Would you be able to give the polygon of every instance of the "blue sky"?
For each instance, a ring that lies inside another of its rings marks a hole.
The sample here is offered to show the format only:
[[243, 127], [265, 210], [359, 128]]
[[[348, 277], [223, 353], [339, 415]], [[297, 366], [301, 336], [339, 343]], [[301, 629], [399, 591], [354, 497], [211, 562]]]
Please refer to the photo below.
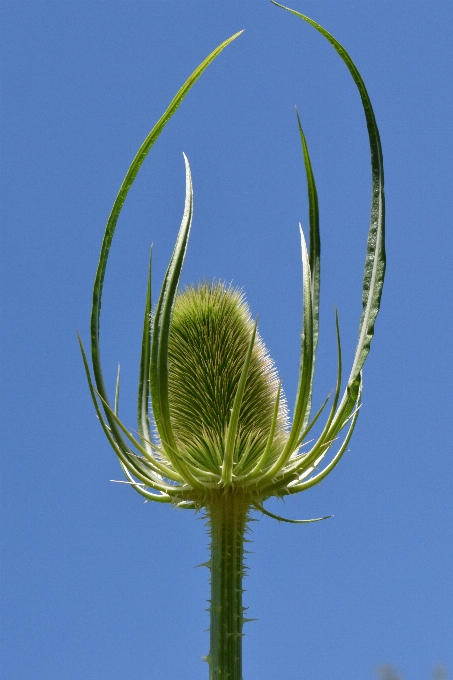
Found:
[[[184, 199], [183, 150], [192, 164], [196, 213], [182, 283], [216, 277], [243, 287], [263, 337], [277, 365], [290, 405], [295, 397], [301, 317], [301, 267], [297, 224], [308, 222], [305, 181], [294, 111], [297, 104], [307, 137], [319, 191], [322, 245], [321, 332], [314, 401], [319, 405], [335, 381], [334, 305], [338, 305], [347, 372], [354, 351], [361, 306], [361, 281], [369, 217], [370, 173], [365, 123], [355, 85], [332, 47], [309, 26], [266, 2], [22, 2], [2, 2], [2, 448], [3, 676], [12, 680], [208, 677], [199, 657], [208, 652], [208, 571], [193, 567], [207, 559], [205, 527], [192, 513], [146, 504], [129, 488], [108, 482], [122, 475], [92, 410], [76, 339], [76, 327], [88, 343], [91, 290], [105, 222], [123, 177], [139, 145], [189, 74], [214, 47], [241, 28], [246, 30], [203, 75], [158, 140], [127, 199], [116, 234], [107, 273], [101, 331], [104, 372], [113, 391], [117, 361], [122, 363], [121, 416], [134, 429], [135, 397], [149, 245], [154, 242], [154, 289], [160, 285], [180, 222]], [[378, 664], [393, 663], [408, 680], [428, 680], [436, 662], [453, 671], [452, 525], [451, 198], [452, 177], [451, 4], [442, 0], [428, 2], [299, 0], [292, 5], [324, 25], [347, 48], [366, 82], [381, 133], [386, 171], [388, 271], [376, 333], [364, 374], [364, 403], [350, 450], [324, 484], [281, 504], [269, 502], [268, 507], [293, 518], [335, 514], [330, 521], [307, 526], [281, 525], [267, 517], [253, 523], [245, 601], [255, 622], [247, 625], [244, 643], [244, 680], [285, 677], [334, 680], [374, 678]]]

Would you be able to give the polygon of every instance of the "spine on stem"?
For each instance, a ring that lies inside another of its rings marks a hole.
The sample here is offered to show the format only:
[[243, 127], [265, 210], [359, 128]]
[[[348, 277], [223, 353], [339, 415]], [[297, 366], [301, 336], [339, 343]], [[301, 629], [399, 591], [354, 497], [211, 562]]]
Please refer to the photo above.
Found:
[[250, 502], [242, 495], [231, 490], [214, 496], [208, 506], [208, 512], [211, 540], [211, 557], [210, 561], [211, 579], [210, 624], [210, 651], [207, 659], [210, 669], [210, 680], [242, 680], [242, 630], [244, 621], [242, 599], [242, 582], [244, 574], [244, 536]]

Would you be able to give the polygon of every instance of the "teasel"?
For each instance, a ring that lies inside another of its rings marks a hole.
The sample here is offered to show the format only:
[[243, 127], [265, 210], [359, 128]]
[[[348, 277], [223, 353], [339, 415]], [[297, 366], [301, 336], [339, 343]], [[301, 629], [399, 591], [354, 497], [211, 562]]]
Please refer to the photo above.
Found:
[[[320, 245], [317, 192], [305, 136], [297, 116], [308, 187], [310, 227], [309, 248], [300, 227], [303, 279], [303, 322], [298, 386], [293, 415], [290, 424], [285, 397], [274, 365], [253, 320], [242, 292], [219, 281], [205, 282], [178, 290], [193, 217], [193, 194], [190, 168], [186, 156], [186, 192], [184, 214], [174, 249], [155, 308], [152, 303], [150, 262], [144, 318], [138, 392], [138, 436], [128, 430], [118, 417], [119, 370], [113, 406], [107, 394], [102, 373], [99, 344], [100, 312], [105, 270], [117, 220], [129, 190], [149, 150], [193, 84], [221, 51], [241, 34], [235, 34], [211, 53], [186, 81], [141, 146], [128, 171], [116, 199], [107, 224], [94, 286], [91, 322], [91, 350], [93, 381], [84, 347], [80, 344], [91, 396], [104, 432], [118, 458], [128, 484], [147, 500], [206, 512], [211, 539], [209, 567], [211, 572], [210, 639], [209, 663], [211, 680], [242, 680], [242, 644], [244, 616], [242, 593], [244, 538], [250, 513], [255, 510], [282, 521], [297, 523], [314, 522], [327, 518], [292, 520], [280, 517], [264, 509], [266, 499], [299, 493], [321, 482], [338, 463], [347, 448], [356, 423], [361, 402], [362, 369], [369, 350], [379, 306], [385, 271], [383, 161], [379, 134], [371, 103], [361, 76], [344, 48], [321, 26], [304, 15], [273, 2], [315, 27], [333, 46], [347, 66], [359, 90], [365, 114], [370, 143], [372, 175], [371, 222], [368, 237], [363, 286], [363, 308], [356, 351], [345, 389], [341, 394], [342, 362], [338, 317], [336, 321], [338, 371], [336, 383], [326, 421], [317, 439], [311, 445], [306, 438], [329, 402], [329, 396], [312, 418], [311, 414], [313, 382], [318, 335], [320, 278]], [[339, 448], [327, 459], [334, 444]]]

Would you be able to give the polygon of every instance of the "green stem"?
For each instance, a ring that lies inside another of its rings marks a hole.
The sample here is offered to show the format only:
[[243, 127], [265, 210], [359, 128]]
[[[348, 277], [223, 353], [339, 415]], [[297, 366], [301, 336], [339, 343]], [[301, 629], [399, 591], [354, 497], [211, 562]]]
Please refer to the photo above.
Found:
[[242, 600], [242, 581], [244, 573], [243, 556], [244, 535], [250, 501], [243, 496], [232, 491], [214, 495], [208, 507], [211, 537], [211, 562], [210, 651], [208, 658], [210, 669], [210, 680], [242, 680], [242, 628], [244, 623]]

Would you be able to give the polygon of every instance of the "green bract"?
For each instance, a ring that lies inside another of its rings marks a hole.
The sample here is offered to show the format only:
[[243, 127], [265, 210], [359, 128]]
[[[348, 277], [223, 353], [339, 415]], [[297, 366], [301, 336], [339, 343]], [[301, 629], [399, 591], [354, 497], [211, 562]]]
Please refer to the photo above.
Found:
[[[346, 51], [327, 31], [307, 17], [289, 10], [315, 27], [331, 43], [348, 68], [358, 88], [365, 113], [370, 143], [372, 175], [372, 203], [363, 286], [363, 310], [353, 365], [343, 392], [340, 338], [337, 319], [338, 368], [336, 385], [320, 436], [308, 448], [307, 436], [327, 404], [328, 398], [314, 416], [310, 413], [318, 333], [320, 272], [320, 245], [317, 192], [306, 140], [297, 117], [308, 186], [310, 225], [309, 249], [300, 228], [303, 281], [303, 320], [298, 387], [291, 423], [276, 371], [241, 292], [220, 282], [206, 282], [178, 291], [178, 285], [187, 247], [193, 217], [193, 195], [190, 168], [186, 156], [186, 193], [184, 215], [155, 309], [152, 304], [150, 263], [144, 319], [138, 394], [138, 437], [134, 436], [118, 418], [119, 373], [113, 406], [105, 389], [100, 360], [99, 323], [103, 281], [112, 238], [123, 203], [147, 153], [195, 81], [220, 52], [240, 34], [236, 34], [211, 53], [187, 80], [139, 149], [121, 187], [107, 223], [93, 293], [91, 328], [92, 381], [86, 355], [81, 345], [90, 390], [101, 425], [120, 462], [128, 484], [148, 500], [169, 503], [185, 508], [206, 508], [211, 530], [211, 650], [208, 658], [213, 679], [241, 680], [243, 538], [249, 511], [253, 507], [275, 518], [262, 505], [267, 498], [297, 493], [317, 484], [334, 468], [345, 451], [357, 420], [360, 404], [363, 365], [368, 354], [378, 311], [385, 270], [383, 164], [378, 128], [364, 82]], [[318, 520], [285, 520], [299, 523]], [[336, 450], [326, 458], [335, 444]]]

